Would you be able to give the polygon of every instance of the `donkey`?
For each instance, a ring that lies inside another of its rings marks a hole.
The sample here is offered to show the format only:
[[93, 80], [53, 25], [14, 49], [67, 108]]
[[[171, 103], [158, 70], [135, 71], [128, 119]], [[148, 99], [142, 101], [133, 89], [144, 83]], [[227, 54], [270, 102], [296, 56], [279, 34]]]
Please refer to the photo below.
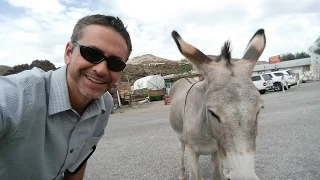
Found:
[[193, 180], [198, 180], [202, 179], [199, 167], [199, 155], [211, 155], [214, 179], [229, 180], [259, 180], [255, 172], [254, 165], [254, 155], [256, 147], [256, 138], [257, 132], [258, 114], [263, 105], [260, 94], [255, 87], [251, 79], [252, 70], [265, 48], [266, 41], [264, 29], [259, 29], [250, 40], [243, 56], [241, 59], [231, 59], [230, 41], [226, 41], [219, 56], [214, 56], [210, 58], [195, 47], [183, 40], [181, 36], [174, 30], [171, 34], [181, 54], [185, 56], [193, 65], [196, 70], [204, 76], [203, 80], [194, 82], [187, 79], [181, 79], [175, 82], [171, 88], [169, 94], [171, 99], [170, 116], [170, 125], [178, 137], [180, 144], [181, 151], [180, 156], [180, 172], [179, 179], [186, 179], [184, 160], [184, 153], [187, 152], [187, 162], [189, 169], [189, 178]]
[[301, 76], [299, 73], [293, 73], [293, 75], [292, 76], [288, 76], [284, 74], [282, 77], [281, 81], [282, 87], [283, 92], [285, 92], [285, 88], [283, 87], [286, 87], [288, 91], [289, 90], [288, 85], [289, 84], [296, 84], [297, 86], [297, 91], [301, 91], [301, 85], [302, 81], [305, 76], [303, 72]]

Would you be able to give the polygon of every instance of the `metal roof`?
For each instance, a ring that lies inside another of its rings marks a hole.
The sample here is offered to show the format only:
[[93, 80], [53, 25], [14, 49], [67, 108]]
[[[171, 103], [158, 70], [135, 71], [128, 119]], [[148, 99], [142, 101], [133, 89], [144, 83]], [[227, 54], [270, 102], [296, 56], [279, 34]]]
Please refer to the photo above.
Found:
[[273, 64], [264, 64], [256, 65], [253, 70], [254, 71], [259, 71], [275, 69], [280, 68], [287, 68], [299, 66], [311, 65], [311, 58], [304, 58], [302, 59], [301, 59], [285, 61]]

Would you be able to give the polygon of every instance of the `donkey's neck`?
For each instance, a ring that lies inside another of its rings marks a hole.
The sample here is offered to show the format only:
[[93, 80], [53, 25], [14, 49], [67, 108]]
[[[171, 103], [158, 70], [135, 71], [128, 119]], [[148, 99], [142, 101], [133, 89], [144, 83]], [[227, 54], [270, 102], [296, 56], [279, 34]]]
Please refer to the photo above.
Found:
[[209, 86], [208, 82], [205, 80], [201, 81], [199, 81], [192, 85], [188, 94], [187, 101], [188, 105], [185, 108], [186, 113], [191, 115], [191, 114], [195, 117], [200, 118], [195, 121], [200, 121], [200, 123], [197, 123], [199, 131], [206, 134], [210, 133], [211, 130], [210, 125], [207, 120], [207, 107], [206, 109], [205, 99], [204, 95], [206, 90]]

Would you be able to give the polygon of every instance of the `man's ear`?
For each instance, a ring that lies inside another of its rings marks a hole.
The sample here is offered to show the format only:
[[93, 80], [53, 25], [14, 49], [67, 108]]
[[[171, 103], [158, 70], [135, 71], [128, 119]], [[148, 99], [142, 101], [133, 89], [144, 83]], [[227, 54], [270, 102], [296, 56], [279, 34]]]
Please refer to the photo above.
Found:
[[64, 56], [65, 64], [68, 65], [71, 63], [71, 59], [73, 48], [73, 46], [71, 42], [68, 42], [66, 45]]

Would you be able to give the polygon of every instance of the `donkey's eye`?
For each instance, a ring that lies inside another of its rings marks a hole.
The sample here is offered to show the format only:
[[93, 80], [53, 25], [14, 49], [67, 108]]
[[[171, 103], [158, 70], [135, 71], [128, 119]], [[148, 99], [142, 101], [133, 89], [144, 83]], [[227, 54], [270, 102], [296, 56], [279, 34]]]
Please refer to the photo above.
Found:
[[215, 117], [218, 121], [219, 123], [220, 121], [219, 115], [218, 117], [214, 112], [213, 112], [210, 110], [209, 111], [211, 115], [211, 116]]

